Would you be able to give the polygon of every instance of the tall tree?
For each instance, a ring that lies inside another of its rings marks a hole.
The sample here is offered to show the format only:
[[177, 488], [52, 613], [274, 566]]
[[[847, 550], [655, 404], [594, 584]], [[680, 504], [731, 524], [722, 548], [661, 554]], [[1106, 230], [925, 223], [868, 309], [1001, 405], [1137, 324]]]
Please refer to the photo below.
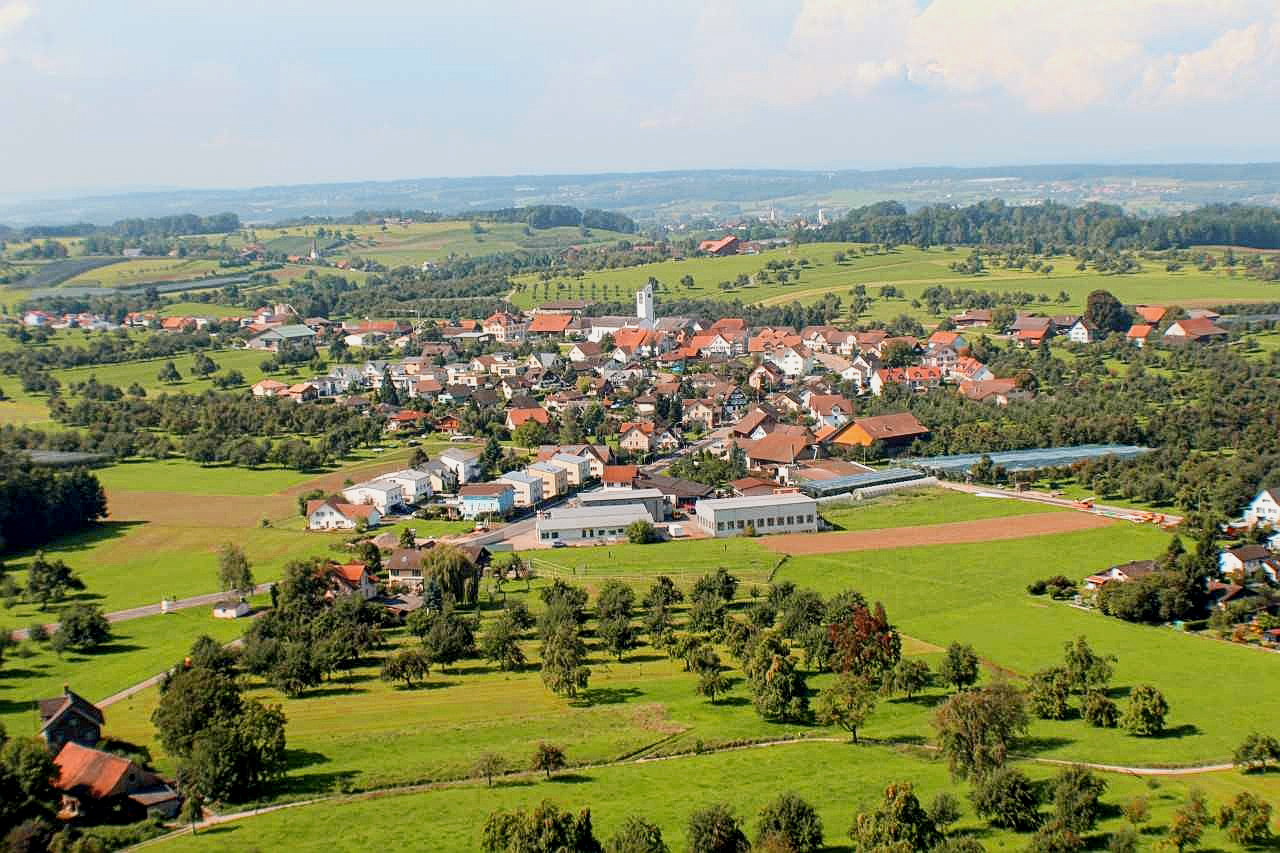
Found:
[[241, 595], [249, 595], [255, 587], [251, 566], [242, 547], [232, 543], [224, 543], [219, 550], [218, 561], [218, 571], [220, 588], [225, 592], [235, 592]]

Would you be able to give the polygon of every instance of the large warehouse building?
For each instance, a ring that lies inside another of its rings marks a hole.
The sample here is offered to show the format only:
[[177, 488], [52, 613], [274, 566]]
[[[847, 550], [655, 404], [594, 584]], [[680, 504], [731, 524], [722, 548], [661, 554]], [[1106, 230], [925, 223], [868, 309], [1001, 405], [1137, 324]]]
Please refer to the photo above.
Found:
[[544, 544], [556, 542], [598, 544], [626, 538], [626, 528], [635, 521], [653, 522], [653, 518], [642, 505], [633, 504], [628, 506], [595, 508], [558, 508], [539, 514], [535, 523], [538, 540]]
[[718, 499], [699, 500], [695, 506], [696, 519], [700, 528], [709, 535], [720, 537], [743, 535], [750, 524], [757, 535], [780, 533], [804, 533], [817, 532], [819, 523], [816, 500], [798, 492]]

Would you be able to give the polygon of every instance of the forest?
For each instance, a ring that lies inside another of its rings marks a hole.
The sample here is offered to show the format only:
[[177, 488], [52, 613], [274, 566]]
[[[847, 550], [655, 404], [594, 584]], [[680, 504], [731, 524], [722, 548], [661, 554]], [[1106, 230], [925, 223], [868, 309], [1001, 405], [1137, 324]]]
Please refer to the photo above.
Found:
[[96, 477], [84, 469], [58, 471], [45, 467], [32, 465], [30, 459], [20, 452], [0, 448], [0, 552], [42, 545], [56, 538], [77, 531], [107, 516], [106, 495]]

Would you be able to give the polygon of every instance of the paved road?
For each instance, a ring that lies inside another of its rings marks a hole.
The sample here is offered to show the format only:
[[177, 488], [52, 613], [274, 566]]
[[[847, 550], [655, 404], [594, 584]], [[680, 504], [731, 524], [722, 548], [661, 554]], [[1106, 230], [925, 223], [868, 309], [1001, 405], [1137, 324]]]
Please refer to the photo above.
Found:
[[[111, 612], [105, 614], [108, 621], [114, 623], [161, 614], [163, 612], [161, 603], [159, 603]], [[196, 607], [210, 607], [228, 595], [221, 592], [204, 594], [170, 602], [169, 611], [180, 610]], [[13, 633], [14, 640], [26, 640], [29, 634], [28, 629], [20, 629]], [[267, 592], [272, 584], [264, 583], [256, 586], [253, 595]], [[49, 623], [45, 627], [51, 633], [57, 629], [59, 623]]]
[[[991, 493], [1030, 502], [1043, 503], [1111, 517], [1128, 518], [1135, 520], [1145, 511], [1096, 503], [1087, 509], [1074, 500], [1058, 497], [1039, 491], [1017, 491], [995, 487], [939, 480], [939, 485], [949, 489], [970, 493]], [[1155, 513], [1164, 517], [1164, 523], [1170, 526], [1180, 524], [1183, 520], [1181, 516], [1167, 513]]]

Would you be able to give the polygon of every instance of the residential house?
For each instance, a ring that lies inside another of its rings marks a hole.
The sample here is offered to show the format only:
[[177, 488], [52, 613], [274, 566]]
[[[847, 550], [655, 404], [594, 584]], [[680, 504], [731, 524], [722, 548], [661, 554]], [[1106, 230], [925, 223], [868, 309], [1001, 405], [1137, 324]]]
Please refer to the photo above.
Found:
[[942, 379], [942, 371], [935, 367], [909, 367], [881, 368], [871, 376], [870, 385], [872, 393], [881, 396], [886, 385], [891, 384], [900, 384], [912, 391], [924, 391], [939, 387]]
[[431, 475], [425, 471], [413, 469], [403, 469], [390, 473], [381, 475], [379, 479], [395, 483], [401, 487], [404, 503], [413, 505], [431, 497], [433, 493], [433, 485]]
[[373, 504], [351, 504], [332, 496], [328, 498], [311, 500], [307, 504], [307, 526], [309, 530], [353, 530], [362, 522], [369, 527], [375, 527], [380, 521], [382, 514]]
[[1011, 400], [1022, 400], [1029, 399], [1031, 395], [1026, 391], [1018, 388], [1016, 379], [1007, 378], [1003, 379], [973, 380], [965, 380], [960, 383], [958, 390], [960, 394], [971, 400], [985, 402], [992, 402], [999, 406], [1007, 406]]
[[961, 381], [980, 381], [994, 379], [995, 375], [985, 364], [970, 356], [960, 356], [953, 368], [949, 378]]
[[1134, 323], [1129, 329], [1126, 334], [1126, 340], [1130, 343], [1140, 348], [1144, 347], [1151, 335], [1155, 331], [1155, 327], [1146, 323]]
[[453, 472], [460, 486], [474, 481], [480, 476], [479, 451], [475, 450], [458, 448], [449, 448], [439, 454], [438, 460]]
[[634, 453], [647, 453], [652, 451], [655, 446], [657, 427], [651, 422], [629, 422], [621, 424], [619, 432], [619, 448]]
[[765, 470], [774, 470], [781, 466], [794, 464], [800, 458], [812, 458], [816, 453], [815, 444], [816, 440], [813, 434], [802, 428], [779, 428], [759, 439], [735, 439], [736, 444], [744, 451], [748, 467]]
[[1280, 529], [1280, 489], [1272, 489], [1268, 488], [1260, 491], [1249, 504], [1244, 513], [1245, 520], [1251, 526], [1265, 525]]
[[602, 485], [607, 488], [633, 488], [638, 475], [638, 465], [607, 465], [604, 469], [601, 479]]
[[341, 495], [350, 503], [357, 505], [372, 505], [384, 516], [391, 510], [405, 505], [404, 491], [400, 484], [391, 480], [377, 479], [344, 488]]
[[405, 409], [387, 416], [386, 432], [397, 433], [409, 433], [422, 432], [430, 422], [430, 416], [424, 412], [410, 409]]
[[971, 328], [977, 326], [989, 326], [992, 322], [992, 311], [989, 309], [967, 309], [963, 312], [951, 317], [953, 324], [958, 328]]
[[63, 795], [59, 816], [94, 822], [109, 816], [128, 822], [148, 818], [171, 819], [177, 816], [182, 798], [158, 776], [126, 758], [68, 740], [52, 760], [57, 772], [51, 784]]
[[803, 345], [785, 346], [773, 349], [766, 355], [767, 359], [778, 367], [787, 378], [796, 378], [807, 375], [812, 371], [814, 362], [812, 353]]
[[1067, 334], [1070, 341], [1080, 344], [1089, 344], [1099, 340], [1100, 336], [1098, 330], [1091, 322], [1084, 318], [1079, 318], [1070, 328]]
[[568, 351], [568, 357], [571, 362], [583, 362], [591, 359], [600, 357], [602, 353], [602, 349], [598, 341], [582, 341], [574, 344]]
[[488, 515], [505, 517], [513, 510], [515, 503], [515, 491], [512, 485], [506, 482], [493, 482], [491, 483], [475, 483], [461, 486], [459, 490], [459, 509], [463, 519], [474, 519], [482, 515]]
[[690, 400], [683, 403], [683, 423], [687, 426], [697, 425], [704, 432], [709, 432], [715, 428], [716, 422], [717, 409], [712, 401], [704, 400]]
[[1011, 326], [1015, 339], [1020, 346], [1037, 346], [1047, 338], [1052, 336], [1054, 326], [1052, 318], [1036, 315], [1019, 315]]
[[40, 736], [48, 746], [50, 753], [56, 754], [66, 742], [74, 742], [86, 746], [93, 746], [100, 742], [104, 716], [97, 706], [80, 696], [64, 685], [62, 695], [55, 698], [38, 700], [36, 704], [40, 720]]
[[1144, 323], [1154, 327], [1160, 324], [1168, 310], [1166, 306], [1158, 305], [1136, 305], [1133, 310], [1141, 319]]
[[508, 409], [505, 424], [508, 429], [514, 431], [526, 422], [532, 420], [544, 426], [548, 426], [550, 422], [550, 417], [547, 411], [539, 406], [534, 408], [516, 408]]
[[751, 371], [747, 380], [748, 386], [759, 392], [772, 390], [780, 386], [786, 378], [782, 368], [771, 361], [763, 361]]
[[854, 419], [826, 438], [828, 443], [850, 446], [870, 447], [876, 441], [889, 448], [904, 447], [919, 438], [927, 436], [929, 431], [909, 412]]
[[1155, 561], [1151, 560], [1138, 560], [1111, 567], [1104, 572], [1094, 574], [1085, 578], [1085, 588], [1091, 590], [1096, 590], [1108, 583], [1126, 583], [1149, 575], [1156, 571]]
[[758, 439], [769, 433], [778, 424], [778, 420], [774, 412], [761, 406], [756, 406], [749, 411], [737, 422], [730, 428], [733, 436], [752, 439]]
[[247, 345], [251, 348], [275, 352], [284, 351], [295, 347], [313, 343], [316, 337], [316, 332], [305, 325], [286, 325], [268, 329], [250, 340]]
[[1277, 568], [1280, 564], [1272, 553], [1265, 546], [1252, 544], [1223, 550], [1219, 556], [1219, 569], [1221, 574], [1228, 576], [1238, 576], [1242, 578], [1248, 578], [1265, 573], [1272, 582], [1277, 581]]
[[820, 426], [838, 427], [843, 425], [851, 418], [854, 407], [852, 402], [841, 395], [835, 394], [810, 394], [807, 403], [808, 412]]
[[393, 585], [402, 584], [411, 588], [420, 587], [424, 581], [423, 566], [423, 560], [425, 552], [416, 548], [397, 548], [383, 562], [383, 566], [389, 580]]
[[704, 240], [699, 243], [698, 251], [715, 256], [725, 256], [738, 254], [740, 246], [740, 240], [735, 235], [727, 235], [721, 238]]
[[428, 462], [421, 466], [421, 471], [429, 477], [431, 493], [455, 493], [458, 486], [457, 472], [437, 459]]
[[549, 464], [562, 469], [566, 472], [568, 488], [579, 488], [591, 479], [591, 462], [586, 456], [572, 455], [565, 453], [557, 453], [545, 461]]
[[282, 396], [286, 394], [289, 388], [287, 384], [268, 378], [264, 378], [251, 386], [251, 391], [254, 397], [273, 397]]
[[537, 462], [526, 467], [525, 472], [531, 476], [538, 477], [542, 482], [542, 493], [545, 499], [554, 499], [566, 493], [569, 487], [568, 480], [568, 469], [548, 462]]
[[542, 502], [543, 492], [543, 481], [541, 477], [521, 471], [510, 471], [497, 478], [497, 482], [510, 485], [513, 490], [513, 505], [517, 508], [530, 508], [538, 506]]
[[748, 476], [732, 481], [728, 484], [735, 497], [766, 495], [771, 495], [779, 487], [775, 481], [753, 476]]
[[816, 352], [814, 356], [814, 370], [827, 373], [834, 374], [842, 381], [848, 381], [857, 382], [859, 375], [859, 371], [849, 359], [834, 353], [826, 352]]
[[356, 596], [366, 601], [378, 595], [377, 585], [364, 563], [351, 563], [349, 564], [330, 564], [326, 574], [326, 579], [329, 585], [327, 596], [332, 597]]

